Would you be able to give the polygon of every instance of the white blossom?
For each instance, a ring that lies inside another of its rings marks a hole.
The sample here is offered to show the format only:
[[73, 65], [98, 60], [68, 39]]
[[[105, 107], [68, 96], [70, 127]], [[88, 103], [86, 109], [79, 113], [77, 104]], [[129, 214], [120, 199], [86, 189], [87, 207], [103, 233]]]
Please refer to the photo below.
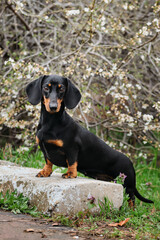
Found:
[[17, 134], [15, 137], [18, 139], [22, 139], [22, 134]]
[[134, 5], [129, 5], [129, 10], [133, 10], [135, 8]]
[[19, 147], [21, 148], [17, 149], [17, 152], [22, 153], [29, 151], [29, 148], [27, 147]]
[[159, 21], [156, 17], [153, 21], [155, 24], [156, 22], [157, 27], [159, 25]]
[[85, 13], [86, 12], [89, 12], [91, 10], [88, 8], [84, 8]]
[[124, 122], [133, 123], [134, 121], [133, 117], [127, 114], [123, 114], [123, 113], [119, 116], [119, 120], [120, 120], [122, 124]]
[[127, 136], [132, 136], [132, 131], [130, 130], [127, 134]]
[[141, 86], [138, 84], [136, 84], [137, 89], [140, 90], [141, 90]]
[[142, 107], [144, 109], [145, 109], [150, 105], [147, 104], [143, 104]]
[[145, 59], [144, 55], [142, 55], [140, 56], [143, 61], [145, 60]]
[[159, 113], [160, 111], [160, 101], [159, 101], [152, 106], [155, 108]]
[[126, 3], [121, 6], [126, 10], [128, 9], [128, 3]]
[[83, 111], [84, 113], [88, 113], [91, 108], [91, 102], [89, 102], [86, 107]]
[[121, 147], [125, 146], [124, 145], [121, 141], [119, 145], [121, 146], [119, 147]]
[[153, 116], [149, 114], [144, 114], [143, 116], [143, 120], [149, 123], [150, 122], [153, 120]]
[[104, 0], [105, 3], [108, 4], [112, 1], [110, 0]]
[[149, 27], [152, 23], [151, 22], [147, 22], [147, 24]]
[[69, 10], [66, 14], [67, 16], [76, 15], [80, 14], [80, 10]]
[[2, 109], [1, 113], [0, 113], [2, 118], [5, 118], [6, 120], [10, 118], [8, 118], [8, 112], [7, 114], [6, 109]]
[[142, 29], [139, 30], [139, 33], [145, 35], [143, 36], [148, 36], [149, 34], [149, 32], [146, 26], [143, 26]]
[[6, 92], [7, 91], [3, 88], [1, 91], [2, 94]]
[[116, 144], [112, 142], [106, 141], [106, 144], [110, 146], [111, 147], [115, 147]]
[[19, 9], [23, 7], [24, 6], [22, 2], [20, 1], [16, 1], [16, 3]]
[[[101, 26], [103, 27], [106, 23], [106, 18], [103, 16], [102, 15], [101, 22]], [[105, 29], [104, 27], [103, 31]]]
[[138, 43], [141, 44], [142, 43], [142, 39], [140, 38], [138, 38]]
[[133, 85], [128, 83], [126, 86], [127, 88], [131, 88], [132, 86]]
[[137, 114], [137, 118], [141, 118], [142, 114], [142, 112], [138, 111]]

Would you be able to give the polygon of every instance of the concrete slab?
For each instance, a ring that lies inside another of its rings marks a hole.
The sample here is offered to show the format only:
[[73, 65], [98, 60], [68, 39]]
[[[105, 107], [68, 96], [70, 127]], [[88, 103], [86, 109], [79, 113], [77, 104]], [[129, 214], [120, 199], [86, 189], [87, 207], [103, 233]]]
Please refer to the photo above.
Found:
[[4, 194], [8, 189], [13, 192], [16, 188], [18, 193], [22, 193], [29, 198], [31, 205], [36, 205], [38, 210], [46, 214], [52, 215], [52, 212], [62, 213], [65, 214], [76, 213], [84, 210], [88, 208], [89, 197], [92, 196], [96, 199], [96, 206], [91, 211], [95, 212], [99, 211], [98, 203], [98, 199], [102, 201], [104, 200], [104, 197], [108, 197], [110, 201], [112, 201], [114, 207], [118, 208], [122, 205], [123, 199], [123, 188], [121, 185], [107, 182], [84, 178], [78, 177], [75, 179], [63, 179], [59, 173], [52, 173], [52, 176], [48, 178], [36, 178], [35, 176], [39, 171], [39, 169], [27, 168], [16, 166], [14, 166], [8, 162], [0, 161], [0, 189]]

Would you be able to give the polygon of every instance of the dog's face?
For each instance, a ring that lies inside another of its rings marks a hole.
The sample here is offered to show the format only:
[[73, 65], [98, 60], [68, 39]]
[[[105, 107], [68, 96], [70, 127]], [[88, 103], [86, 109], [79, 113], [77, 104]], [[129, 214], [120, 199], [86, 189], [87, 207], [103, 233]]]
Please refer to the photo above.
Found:
[[67, 88], [66, 82], [65, 79], [61, 78], [62, 77], [56, 78], [52, 77], [48, 77], [45, 79], [44, 80], [42, 84], [42, 90], [43, 102], [47, 111], [50, 113], [52, 113], [59, 112], [61, 108], [61, 103], [63, 102], [64, 98]]
[[27, 85], [26, 90], [26, 94], [27, 92], [29, 102], [34, 105], [38, 104], [41, 100], [45, 107], [46, 111], [52, 114], [60, 111], [62, 103], [63, 102], [66, 107], [70, 109], [74, 108], [78, 103], [80, 101], [81, 95], [79, 91], [76, 87], [69, 79], [61, 77], [61, 76], [54, 75], [50, 75], [48, 76], [43, 76], [33, 81]]

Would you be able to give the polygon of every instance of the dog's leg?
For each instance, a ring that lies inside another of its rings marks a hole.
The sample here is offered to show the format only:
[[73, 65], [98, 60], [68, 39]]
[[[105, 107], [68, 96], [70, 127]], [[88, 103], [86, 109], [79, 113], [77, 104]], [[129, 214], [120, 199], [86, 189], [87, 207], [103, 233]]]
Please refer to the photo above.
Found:
[[65, 178], [76, 178], [77, 176], [77, 165], [78, 165], [76, 161], [74, 164], [73, 164], [69, 166], [69, 164], [67, 160], [68, 168], [67, 173], [63, 174], [62, 177]]
[[128, 203], [130, 208], [134, 209], [135, 205], [135, 199], [134, 190], [130, 188], [126, 188], [126, 194], [130, 195], [129, 196], [129, 198]]
[[129, 199], [128, 202], [129, 207], [134, 210], [135, 205], [135, 201], [131, 199]]
[[37, 177], [49, 177], [52, 173], [52, 166], [53, 164], [47, 159], [46, 158], [46, 163], [44, 167], [36, 176]]

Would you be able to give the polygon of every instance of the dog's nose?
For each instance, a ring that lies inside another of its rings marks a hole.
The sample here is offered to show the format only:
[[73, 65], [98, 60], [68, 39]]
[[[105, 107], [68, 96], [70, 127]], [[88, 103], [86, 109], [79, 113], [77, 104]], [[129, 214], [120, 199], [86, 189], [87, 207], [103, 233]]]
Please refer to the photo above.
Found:
[[51, 111], [56, 111], [57, 107], [58, 107], [57, 103], [50, 103], [49, 106]]

